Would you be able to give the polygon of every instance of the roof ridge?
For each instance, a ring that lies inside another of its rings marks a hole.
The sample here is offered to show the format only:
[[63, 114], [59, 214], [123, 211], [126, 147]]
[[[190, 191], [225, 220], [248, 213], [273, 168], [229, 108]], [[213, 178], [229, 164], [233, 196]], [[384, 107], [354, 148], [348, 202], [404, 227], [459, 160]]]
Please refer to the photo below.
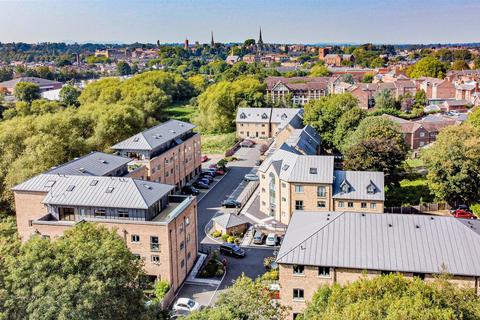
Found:
[[145, 198], [140, 190], [139, 185], [138, 187], [137, 180], [138, 182], [142, 181], [140, 182], [144, 183], [148, 181], [140, 180], [139, 180], [131, 178], [132, 183], [134, 184], [144, 203], [147, 208], [149, 207], [149, 206]]
[[[307, 237], [298, 244], [289, 250], [280, 257], [277, 257], [277, 261], [284, 257], [295, 249], [299, 247], [302, 243], [304, 243], [309, 239], [313, 237], [313, 236], [317, 234], [332, 223], [333, 222], [346, 213], [346, 211], [342, 211], [339, 215], [330, 221], [322, 227], [309, 236]], [[288, 228], [287, 226], [287, 230], [288, 232]], [[289, 226], [291, 225], [290, 223]]]

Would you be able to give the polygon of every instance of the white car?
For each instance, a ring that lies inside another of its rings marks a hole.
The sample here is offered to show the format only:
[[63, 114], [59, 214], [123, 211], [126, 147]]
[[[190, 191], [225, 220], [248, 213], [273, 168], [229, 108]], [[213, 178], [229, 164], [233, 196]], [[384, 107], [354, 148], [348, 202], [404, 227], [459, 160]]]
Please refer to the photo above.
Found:
[[277, 242], [277, 238], [278, 238], [276, 234], [274, 233], [269, 233], [265, 242], [266, 245], [269, 246], [275, 246]]
[[197, 302], [191, 299], [187, 298], [179, 298], [174, 305], [173, 308], [174, 311], [186, 311], [191, 312], [195, 311], [200, 310], [202, 306]]
[[258, 181], [259, 179], [259, 177], [255, 174], [247, 174], [246, 176], [245, 174], [244, 180], [247, 181]]

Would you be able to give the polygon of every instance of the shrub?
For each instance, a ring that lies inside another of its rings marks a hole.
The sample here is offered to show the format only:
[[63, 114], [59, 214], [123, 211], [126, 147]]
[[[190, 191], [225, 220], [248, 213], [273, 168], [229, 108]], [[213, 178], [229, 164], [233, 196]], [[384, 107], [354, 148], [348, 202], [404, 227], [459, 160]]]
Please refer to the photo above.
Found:
[[226, 165], [227, 161], [224, 159], [222, 159], [218, 161], [217, 164], [218, 167], [224, 167]]
[[225, 233], [225, 234], [222, 235], [221, 238], [224, 242], [228, 242], [226, 241], [228, 240], [230, 236], [229, 235]]
[[156, 281], [154, 291], [156, 299], [157, 299], [160, 301], [162, 301], [168, 291], [169, 291], [170, 287], [168, 282], [164, 280], [159, 280], [161, 281]]
[[217, 238], [221, 236], [222, 235], [221, 231], [217, 230], [215, 231], [211, 234], [214, 238]]
[[224, 272], [224, 269], [222, 268], [218, 268], [215, 274], [215, 276], [219, 277], [223, 276]]
[[262, 275], [262, 280], [272, 281], [279, 280], [279, 273], [278, 269], [274, 269], [276, 270], [272, 270], [268, 271]]
[[234, 238], [236, 237], [230, 236], [227, 238], [227, 242], [232, 243], [234, 243], [236, 239]]
[[480, 203], [478, 203], [471, 205], [470, 208], [475, 215], [480, 218]]
[[237, 161], [238, 159], [237, 157], [231, 156], [229, 156], [227, 157], [223, 158], [225, 159], [221, 159], [226, 162], [228, 162]]
[[270, 269], [270, 267], [273, 261], [274, 261], [274, 257], [267, 257], [265, 258], [264, 259], [263, 264], [266, 269]]

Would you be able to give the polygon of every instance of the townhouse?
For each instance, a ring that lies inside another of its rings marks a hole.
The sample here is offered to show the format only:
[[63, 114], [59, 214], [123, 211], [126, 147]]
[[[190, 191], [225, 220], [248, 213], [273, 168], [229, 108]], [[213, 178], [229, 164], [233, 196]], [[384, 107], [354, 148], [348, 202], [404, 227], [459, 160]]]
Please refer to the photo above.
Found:
[[409, 80], [398, 80], [394, 82], [378, 83], [359, 83], [346, 88], [346, 91], [350, 92], [354, 96], [358, 98], [360, 102], [360, 107], [363, 109], [367, 109], [371, 108], [375, 106], [375, 98], [376, 94], [382, 91], [387, 90], [391, 92], [395, 99], [399, 99], [401, 96], [408, 95], [414, 96], [417, 91], [417, 86], [414, 81], [407, 79]]
[[200, 135], [192, 130], [196, 127], [189, 123], [176, 120], [170, 120], [131, 137], [110, 147], [119, 155], [133, 159], [132, 164], [138, 167], [141, 174], [146, 180], [173, 185], [177, 191], [190, 181], [200, 172], [201, 166], [201, 146]]
[[318, 211], [335, 211], [354, 210], [362, 212], [369, 212], [382, 213], [384, 206], [384, 177], [383, 172], [349, 171], [334, 170], [334, 157], [314, 155], [315, 143], [306, 133], [299, 141], [291, 144], [287, 142], [269, 156], [258, 169], [258, 173], [260, 180], [260, 210], [280, 222], [288, 225], [295, 211], [313, 212]]
[[247, 138], [256, 139], [266, 139], [275, 137], [282, 129], [290, 123], [294, 122], [298, 123], [303, 121], [303, 109], [295, 108], [238, 108], [236, 118], [236, 133], [237, 137], [243, 139]]
[[459, 124], [459, 121], [439, 115], [429, 115], [418, 120], [407, 120], [389, 115], [382, 115], [397, 124], [399, 125], [399, 130], [402, 134], [405, 142], [412, 150], [415, 150], [426, 146], [435, 141], [438, 134], [442, 129], [448, 126]]
[[296, 105], [304, 105], [310, 101], [317, 99], [328, 94], [328, 85], [330, 78], [328, 77], [294, 77], [290, 78], [282, 77], [269, 77], [265, 80], [267, 85], [267, 97], [271, 99], [274, 102], [286, 102], [289, 100]]
[[385, 214], [344, 211], [345, 212], [314, 212], [296, 211], [289, 225], [279, 251], [276, 261], [279, 267], [280, 300], [282, 304], [291, 308], [291, 319], [295, 319], [302, 311], [320, 286], [336, 284], [344, 285], [364, 277], [370, 278], [389, 273], [400, 273], [407, 277], [418, 277], [427, 281], [433, 281], [436, 275], [447, 273], [451, 276], [448, 280], [458, 285], [480, 292], [480, 254], [478, 249], [480, 245], [480, 223], [475, 220], [467, 220], [444, 216]]
[[124, 177], [84, 175], [73, 175], [58, 173], [45, 173], [34, 177], [18, 185], [13, 188], [16, 211], [17, 231], [23, 242], [33, 235], [49, 238], [58, 238], [67, 230], [79, 223], [92, 222], [116, 231], [131, 251], [139, 258], [144, 260], [144, 270], [151, 280], [160, 279], [168, 281], [174, 292], [178, 290], [193, 266], [197, 255], [197, 209], [195, 196], [170, 196], [174, 186]]

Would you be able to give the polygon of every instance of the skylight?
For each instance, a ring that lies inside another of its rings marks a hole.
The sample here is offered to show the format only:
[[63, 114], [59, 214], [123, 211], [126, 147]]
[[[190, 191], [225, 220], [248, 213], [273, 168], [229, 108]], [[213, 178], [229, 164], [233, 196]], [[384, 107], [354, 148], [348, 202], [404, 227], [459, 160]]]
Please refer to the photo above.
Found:
[[92, 180], [90, 184], [90, 186], [96, 186], [98, 184], [98, 180]]
[[317, 174], [317, 168], [310, 168], [310, 174]]
[[48, 180], [45, 184], [44, 186], [47, 187], [51, 187], [57, 182], [54, 180]]
[[114, 187], [109, 187], [106, 189], [106, 193], [112, 193], [114, 189]]
[[75, 187], [74, 185], [69, 185], [66, 190], [67, 191], [73, 191]]
[[151, 189], [153, 188], [151, 186], [147, 184], [143, 184], [143, 185], [145, 188], [150, 190]]
[[139, 141], [139, 137], [134, 137], [133, 142], [138, 142]]
[[288, 170], [289, 166], [290, 165], [286, 164], [282, 167], [282, 170]]

